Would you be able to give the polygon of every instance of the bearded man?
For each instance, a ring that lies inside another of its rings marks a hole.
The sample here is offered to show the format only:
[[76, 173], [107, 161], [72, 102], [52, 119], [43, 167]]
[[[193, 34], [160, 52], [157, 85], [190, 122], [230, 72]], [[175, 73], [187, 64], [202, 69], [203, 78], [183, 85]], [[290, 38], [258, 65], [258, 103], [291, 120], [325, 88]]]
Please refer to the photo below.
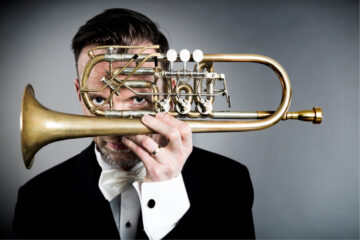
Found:
[[[165, 113], [159, 113], [154, 116], [146, 115], [141, 118], [142, 123], [156, 133], [152, 135], [114, 136], [94, 136], [92, 144], [78, 155], [39, 175], [20, 188], [13, 226], [17, 236], [21, 238], [114, 238], [126, 239], [143, 238], [156, 239], [171, 238], [255, 238], [252, 214], [253, 190], [248, 170], [244, 165], [219, 155], [193, 147], [191, 129], [186, 123]], [[85, 66], [89, 59], [88, 51], [94, 47], [107, 45], [140, 46], [160, 45], [160, 49], [147, 48], [144, 53], [166, 52], [169, 48], [167, 40], [154, 22], [142, 14], [128, 9], [109, 9], [87, 21], [78, 31], [72, 41], [78, 76], [82, 76]], [[121, 94], [112, 96], [111, 105], [105, 102], [111, 90], [106, 87], [100, 91], [88, 93], [92, 103], [105, 109], [120, 110], [153, 110], [152, 100], [142, 95], [137, 95], [128, 89], [122, 89]], [[95, 66], [88, 77], [88, 89], [100, 89], [104, 83], [100, 81], [107, 73], [108, 63], [102, 62]], [[75, 79], [75, 87], [85, 115], [93, 115], [85, 105], [80, 93], [79, 79]], [[131, 80], [140, 80], [155, 81], [152, 75], [134, 75]], [[145, 62], [142, 67], [155, 67], [153, 62]], [[164, 91], [164, 84], [161, 80], [158, 84], [160, 91]], [[129, 49], [127, 53], [136, 53], [137, 49]], [[146, 88], [140, 88], [136, 91], [146, 92]], [[123, 67], [120, 62], [114, 67]], [[166, 69], [167, 65], [163, 63], [162, 68]], [[122, 180], [125, 175], [127, 180]]]

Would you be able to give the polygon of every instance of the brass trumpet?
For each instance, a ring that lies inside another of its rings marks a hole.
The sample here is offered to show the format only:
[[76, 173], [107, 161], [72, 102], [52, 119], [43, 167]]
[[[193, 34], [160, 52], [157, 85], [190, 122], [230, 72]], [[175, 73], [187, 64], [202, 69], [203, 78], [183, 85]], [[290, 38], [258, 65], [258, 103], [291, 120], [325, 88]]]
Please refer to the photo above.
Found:
[[[34, 91], [30, 84], [26, 86], [23, 97], [20, 119], [21, 143], [22, 153], [25, 165], [29, 169], [32, 165], [34, 156], [39, 149], [52, 142], [66, 139], [97, 136], [141, 134], [152, 133], [149, 129], [142, 124], [139, 118], [145, 114], [150, 114], [154, 115], [158, 112], [165, 112], [179, 118], [190, 118], [237, 119], [235, 120], [185, 120], [189, 125], [194, 133], [203, 132], [234, 132], [260, 130], [272, 126], [281, 120], [295, 119], [312, 122], [318, 125], [322, 120], [322, 110], [315, 107], [311, 110], [306, 110], [295, 112], [288, 112], [291, 99], [291, 86], [289, 78], [286, 72], [278, 62], [266, 56], [251, 54], [204, 54], [199, 50], [194, 51], [192, 55], [186, 50], [181, 51], [179, 55], [173, 50], [169, 50], [167, 54], [156, 53], [152, 54], [142, 54], [147, 48], [159, 49], [158, 45], [152, 46], [102, 46], [91, 49], [88, 53], [90, 59], [85, 67], [80, 83], [80, 91], [86, 106], [96, 117], [60, 113], [45, 108], [34, 98]], [[253, 62], [263, 64], [271, 68], [279, 78], [282, 88], [282, 97], [278, 108], [274, 111], [235, 112], [225, 111], [214, 111], [212, 106], [216, 96], [225, 96], [230, 107], [230, 100], [225, 79], [225, 75], [214, 72], [213, 62]], [[145, 111], [118, 111], [112, 109], [112, 97], [121, 93], [124, 88], [128, 89], [138, 95], [150, 95], [153, 103], [153, 110]], [[93, 67], [100, 62], [109, 62], [109, 68], [102, 79], [103, 87], [99, 89], [88, 89], [87, 81]], [[92, 102], [88, 92], [101, 91], [106, 88], [110, 88], [110, 94], [103, 104], [96, 105]], [[133, 75], [154, 75], [154, 81], [148, 81], [130, 80]], [[192, 71], [186, 69], [186, 63], [190, 61], [197, 63]], [[136, 54], [120, 53], [130, 48], [139, 49]], [[154, 62], [154, 68], [145, 68], [141, 67], [144, 62]], [[183, 68], [174, 71], [174, 62], [183, 62]], [[160, 80], [165, 83], [165, 91], [159, 91], [157, 84]], [[152, 92], [147, 93], [135, 91], [139, 88], [148, 88]], [[113, 67], [114, 61], [123, 63], [122, 67]], [[170, 70], [160, 68], [170, 63]], [[171, 78], [176, 78], [176, 83], [173, 87]], [[222, 84], [223, 88], [216, 88], [218, 82]], [[173, 103], [175, 111], [169, 106]], [[121, 75], [123, 80], [118, 80]], [[192, 81], [193, 85], [188, 84]]]

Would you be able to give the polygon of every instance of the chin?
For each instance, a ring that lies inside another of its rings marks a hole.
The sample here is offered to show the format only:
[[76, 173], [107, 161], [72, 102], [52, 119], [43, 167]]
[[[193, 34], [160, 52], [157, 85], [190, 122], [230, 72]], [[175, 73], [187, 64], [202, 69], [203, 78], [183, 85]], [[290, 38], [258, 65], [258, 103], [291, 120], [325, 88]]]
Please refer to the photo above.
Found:
[[130, 151], [126, 153], [105, 153], [101, 152], [103, 159], [107, 162], [111, 164], [123, 167], [131, 167], [137, 164], [139, 161], [137, 157], [133, 152]]
[[125, 169], [128, 169], [137, 164], [139, 161], [138, 157], [129, 149], [124, 146], [121, 141], [121, 136], [117, 136], [115, 137], [95, 137], [94, 140], [96, 144], [97, 149], [101, 154], [104, 161], [110, 164], [114, 165], [119, 166]]

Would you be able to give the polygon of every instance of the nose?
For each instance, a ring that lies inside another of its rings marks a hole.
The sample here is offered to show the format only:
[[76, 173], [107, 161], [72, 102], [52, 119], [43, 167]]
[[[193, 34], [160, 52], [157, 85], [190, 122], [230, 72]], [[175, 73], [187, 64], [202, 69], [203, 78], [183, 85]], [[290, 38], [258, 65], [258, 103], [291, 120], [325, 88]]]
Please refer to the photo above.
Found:
[[125, 102], [122, 98], [122, 92], [123, 91], [119, 91], [121, 92], [119, 95], [114, 95], [112, 98], [110, 106], [112, 110], [118, 110], [116, 111], [125, 110], [130, 110], [128, 109], [127, 108]]

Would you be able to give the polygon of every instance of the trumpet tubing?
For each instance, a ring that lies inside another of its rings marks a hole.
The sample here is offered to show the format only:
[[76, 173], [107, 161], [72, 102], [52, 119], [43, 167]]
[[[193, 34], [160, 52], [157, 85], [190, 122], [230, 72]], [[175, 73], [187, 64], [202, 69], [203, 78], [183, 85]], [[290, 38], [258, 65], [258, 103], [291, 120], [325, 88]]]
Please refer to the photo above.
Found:
[[[36, 99], [31, 85], [26, 86], [23, 97], [20, 119], [21, 145], [24, 162], [27, 168], [31, 168], [34, 156], [39, 149], [52, 142], [66, 139], [97, 136], [144, 134], [153, 132], [143, 125], [139, 118], [145, 114], [154, 115], [158, 112], [163, 111], [175, 117], [197, 119], [195, 118], [227, 119], [225, 120], [185, 120], [194, 133], [209, 132], [234, 132], [260, 130], [272, 126], [281, 120], [295, 119], [312, 122], [317, 124], [322, 122], [322, 112], [320, 108], [295, 112], [288, 112], [291, 99], [291, 84], [286, 72], [275, 60], [261, 55], [247, 54], [204, 54], [197, 52], [191, 56], [183, 53], [179, 56], [175, 54], [141, 54], [147, 48], [155, 48], [159, 46], [137, 47], [131, 47], [140, 49], [137, 54], [116, 54], [116, 49], [130, 47], [116, 46], [104, 46], [95, 48], [89, 51], [90, 59], [86, 66], [80, 82], [81, 95], [87, 107], [95, 115], [94, 117], [61, 113], [50, 110], [41, 105]], [[280, 104], [275, 111], [257, 111], [251, 112], [231, 111], [214, 111], [212, 105], [217, 95], [225, 95], [230, 106], [230, 102], [224, 74], [218, 74], [214, 72], [213, 62], [254, 62], [266, 65], [274, 71], [279, 79], [283, 90]], [[92, 103], [88, 93], [92, 92], [101, 91], [106, 87], [110, 89], [111, 94], [106, 101], [111, 102], [114, 94], [121, 94], [120, 89], [126, 88], [138, 94], [136, 88], [150, 88], [154, 110], [133, 111], [129, 110], [120, 111], [111, 109], [104, 110]], [[100, 89], [88, 89], [87, 82], [92, 68], [98, 63], [103, 61], [109, 62], [109, 74], [101, 79], [104, 87]], [[134, 75], [154, 75], [155, 82], [134, 80], [129, 79]], [[156, 83], [162, 78], [167, 84], [165, 92], [159, 91]], [[185, 69], [186, 64], [190, 59], [196, 62], [195, 71], [189, 71]], [[161, 70], [157, 63], [170, 61], [170, 71]], [[185, 67], [181, 70], [173, 70], [173, 63], [181, 60]], [[140, 68], [145, 61], [155, 61], [155, 68]], [[117, 61], [125, 62], [125, 66], [113, 69], [112, 63]], [[215, 81], [222, 81], [224, 88], [219, 90], [215, 88]], [[176, 86], [172, 87], [169, 78], [177, 77]], [[193, 87], [183, 80], [193, 78]], [[95, 54], [98, 49], [106, 49], [107, 53]], [[170, 101], [174, 103], [176, 111], [170, 111]], [[125, 79], [118, 81], [118, 75], [126, 75]], [[137, 62], [136, 68], [129, 67], [132, 62]], [[197, 106], [192, 109], [193, 102]], [[207, 87], [203, 87], [205, 81]]]

